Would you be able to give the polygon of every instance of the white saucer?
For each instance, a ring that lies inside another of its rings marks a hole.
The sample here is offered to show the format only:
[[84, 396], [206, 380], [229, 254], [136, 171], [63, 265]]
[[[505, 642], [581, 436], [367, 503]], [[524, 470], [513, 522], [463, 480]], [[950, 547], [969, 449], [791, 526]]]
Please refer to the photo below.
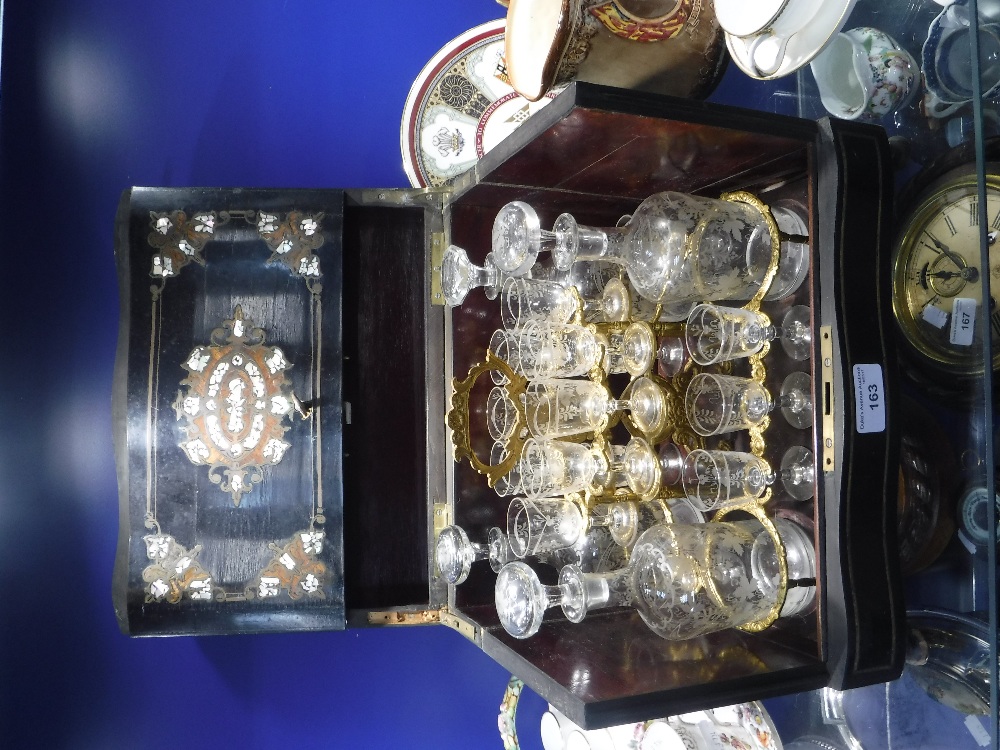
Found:
[[769, 75], [762, 75], [756, 71], [747, 51], [747, 47], [754, 37], [737, 37], [725, 32], [727, 47], [733, 60], [740, 69], [751, 77], [760, 80], [771, 80], [791, 74], [809, 63], [844, 26], [857, 0], [822, 0], [816, 14], [808, 24], [809, 38], [801, 31], [791, 36], [788, 40], [783, 61], [777, 70]]
[[465, 171], [514, 130], [530, 115], [550, 102], [555, 93], [536, 102], [530, 102], [517, 94], [507, 81], [504, 54], [505, 19], [499, 19], [473, 28], [450, 41], [433, 56], [420, 72], [412, 85], [403, 110], [400, 141], [404, 169], [413, 187], [439, 186]]

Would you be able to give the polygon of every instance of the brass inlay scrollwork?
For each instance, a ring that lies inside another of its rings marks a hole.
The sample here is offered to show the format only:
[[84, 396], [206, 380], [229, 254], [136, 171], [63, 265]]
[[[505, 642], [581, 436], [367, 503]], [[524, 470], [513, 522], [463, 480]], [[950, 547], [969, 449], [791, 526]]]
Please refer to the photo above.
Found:
[[[451, 407], [445, 418], [451, 431], [455, 461], [459, 462], [465, 457], [477, 472], [485, 475], [490, 487], [511, 470], [520, 457], [524, 444], [527, 423], [524, 406], [521, 399], [527, 387], [527, 379], [513, 370], [502, 358], [487, 350], [485, 360], [473, 366], [464, 380], [454, 379]], [[507, 451], [500, 463], [493, 465], [485, 462], [477, 456], [471, 444], [470, 419], [470, 398], [472, 390], [481, 375], [489, 371], [497, 371], [507, 379], [504, 388], [515, 409], [515, 424], [507, 441]]]
[[[722, 194], [722, 200], [745, 203], [756, 209], [761, 215], [767, 227], [771, 244], [771, 255], [768, 266], [762, 278], [760, 287], [751, 299], [744, 305], [745, 309], [762, 315], [767, 318], [760, 310], [761, 303], [768, 292], [777, 273], [780, 260], [780, 248], [782, 234], [768, 206], [751, 193], [743, 191]], [[762, 458], [765, 450], [764, 433], [770, 423], [770, 417], [765, 416], [761, 421], [749, 428], [750, 446], [751, 453]], [[763, 387], [766, 377], [766, 368], [763, 360], [771, 347], [766, 341], [761, 350], [749, 357], [751, 379]], [[768, 318], [765, 325], [771, 325]]]

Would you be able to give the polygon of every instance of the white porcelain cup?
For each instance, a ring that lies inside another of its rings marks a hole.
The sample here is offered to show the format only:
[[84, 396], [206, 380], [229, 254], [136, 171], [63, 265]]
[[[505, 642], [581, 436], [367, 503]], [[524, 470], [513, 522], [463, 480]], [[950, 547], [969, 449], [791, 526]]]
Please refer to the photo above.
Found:
[[879, 119], [906, 105], [919, 87], [919, 70], [915, 59], [894, 40], [882, 31], [869, 27], [860, 27], [835, 35], [827, 46], [810, 64], [824, 106], [833, 116], [851, 120], [860, 118]]
[[816, 3], [810, 0], [715, 0], [716, 17], [723, 30], [735, 36], [742, 37], [753, 36], [777, 25], [798, 30], [815, 15]]
[[818, 10], [819, 4], [816, 0], [715, 0], [716, 17], [721, 27], [731, 35], [745, 38], [748, 58], [757, 75], [763, 77], [774, 75], [782, 65], [788, 40], [806, 27]]

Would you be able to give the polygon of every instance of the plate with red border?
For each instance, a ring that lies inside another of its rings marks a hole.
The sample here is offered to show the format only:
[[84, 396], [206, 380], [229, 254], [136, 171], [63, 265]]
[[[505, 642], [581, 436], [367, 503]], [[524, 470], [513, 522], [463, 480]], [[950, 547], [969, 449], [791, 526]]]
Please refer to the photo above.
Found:
[[499, 19], [472, 28], [452, 40], [439, 50], [424, 67], [413, 83], [404, 107], [401, 128], [401, 147], [404, 169], [413, 187], [436, 187], [463, 173], [537, 111], [549, 103], [558, 91], [536, 102], [530, 102], [516, 93], [507, 81], [504, 48], [505, 19]]

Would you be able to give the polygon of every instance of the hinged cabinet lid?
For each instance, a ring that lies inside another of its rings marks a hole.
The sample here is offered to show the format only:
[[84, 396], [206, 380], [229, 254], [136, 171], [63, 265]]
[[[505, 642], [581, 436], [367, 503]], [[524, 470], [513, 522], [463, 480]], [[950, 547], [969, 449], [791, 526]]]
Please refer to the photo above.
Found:
[[122, 518], [114, 584], [115, 605], [122, 630], [135, 635], [256, 632], [345, 628], [342, 519], [342, 337], [341, 324], [343, 191], [136, 188], [124, 193], [117, 220], [116, 252], [120, 278], [122, 314], [115, 382], [115, 435]]

